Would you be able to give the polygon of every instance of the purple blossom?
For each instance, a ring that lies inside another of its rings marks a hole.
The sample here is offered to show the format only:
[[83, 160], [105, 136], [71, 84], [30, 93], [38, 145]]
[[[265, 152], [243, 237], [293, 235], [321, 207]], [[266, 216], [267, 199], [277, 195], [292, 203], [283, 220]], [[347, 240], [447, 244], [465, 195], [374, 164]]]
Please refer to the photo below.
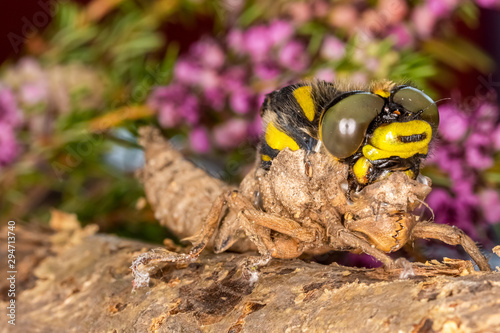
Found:
[[402, 24], [399, 24], [389, 29], [388, 34], [394, 41], [397, 48], [406, 48], [412, 46], [414, 43], [414, 38], [410, 30], [406, 25]]
[[249, 53], [251, 57], [254, 62], [259, 62], [267, 58], [273, 42], [269, 34], [268, 28], [262, 25], [258, 25], [250, 28], [244, 33], [244, 46], [245, 50]]
[[183, 120], [190, 124], [196, 124], [199, 119], [199, 110], [198, 99], [187, 91], [186, 88], [180, 85], [172, 85], [164, 87], [159, 87], [154, 90], [147, 103], [149, 107], [150, 107], [158, 112], [159, 123], [166, 128], [171, 128], [177, 126]]
[[498, 8], [500, 5], [500, 1], [498, 0], [476, 0], [476, 2], [479, 6], [487, 8]]
[[459, 199], [453, 198], [445, 189], [437, 188], [431, 192], [427, 199], [428, 204], [434, 211], [436, 222], [444, 224], [454, 225], [465, 231], [470, 237], [477, 239], [477, 233], [474, 227], [474, 207]]
[[265, 61], [260, 63], [256, 65], [255, 70], [255, 74], [259, 77], [264, 80], [271, 80], [275, 78], [280, 74], [280, 70], [273, 62], [269, 61]]
[[226, 122], [222, 124], [215, 127], [213, 132], [215, 141], [218, 147], [225, 149], [231, 149], [236, 147], [242, 143], [247, 138], [248, 132], [248, 125], [246, 121], [242, 119], [231, 119]]
[[189, 125], [194, 125], [198, 123], [200, 116], [200, 112], [199, 108], [198, 99], [196, 96], [190, 94], [186, 96], [185, 97], [183, 103], [180, 105], [179, 110], [181, 112], [182, 116], [186, 121]]
[[243, 67], [238, 66], [234, 66], [225, 71], [222, 77], [221, 83], [222, 87], [220, 87], [226, 91], [231, 92], [244, 87], [247, 73]]
[[244, 53], [244, 35], [242, 31], [237, 29], [233, 29], [228, 33], [227, 38], [227, 43], [230, 48], [238, 54]]
[[481, 178], [483, 172], [494, 164], [493, 153], [500, 141], [500, 126], [496, 125], [499, 118], [498, 107], [490, 102], [483, 101], [467, 112], [463, 111], [458, 105], [448, 104], [440, 106], [441, 123], [440, 128], [440, 135], [442, 139], [429, 159], [430, 163], [437, 164], [441, 170], [447, 172], [451, 182], [451, 194], [443, 189], [435, 188], [428, 197], [428, 203], [434, 210], [437, 222], [453, 224], [462, 229], [470, 236], [477, 239], [478, 234], [475, 228], [478, 224], [491, 223], [496, 223], [500, 221], [500, 204], [497, 192], [489, 189], [481, 189], [483, 182]]
[[366, 84], [368, 80], [367, 74], [362, 72], [355, 72], [350, 76], [350, 80], [355, 83], [364, 84]]
[[446, 104], [439, 107], [440, 117], [439, 132], [442, 137], [449, 141], [454, 142], [462, 139], [465, 134], [468, 132], [469, 122], [465, 114], [460, 110], [450, 104]]
[[474, 126], [477, 132], [488, 134], [494, 131], [496, 122], [499, 117], [499, 113], [498, 106], [491, 103], [483, 103], [475, 110], [473, 119], [474, 121]]
[[205, 89], [204, 92], [205, 102], [206, 100], [207, 105], [216, 111], [220, 111], [224, 108], [226, 95], [225, 94], [223, 90], [218, 88], [213, 88]]
[[464, 155], [463, 148], [459, 146], [451, 145], [445, 145], [441, 144], [443, 145], [438, 146], [428, 160], [428, 162], [437, 164], [439, 168], [448, 173], [449, 177], [454, 181], [459, 181], [466, 176], [467, 172], [464, 168]]
[[326, 36], [323, 41], [323, 43], [320, 52], [321, 56], [326, 59], [330, 60], [334, 60], [334, 61], [342, 59], [345, 55], [345, 47], [344, 43], [337, 38], [333, 36]]
[[198, 85], [205, 89], [212, 89], [218, 87], [220, 82], [220, 78], [216, 71], [211, 69], [203, 69], [199, 74], [198, 81]]
[[312, 9], [310, 5], [306, 2], [301, 2], [295, 1], [290, 3], [287, 7], [289, 11], [289, 13], [292, 17], [295, 22], [300, 23], [304, 23], [310, 21], [312, 18]]
[[254, 106], [253, 102], [254, 98], [254, 94], [247, 89], [241, 89], [233, 92], [230, 98], [230, 106], [235, 112], [240, 114], [244, 114], [250, 111]]
[[490, 151], [491, 140], [488, 136], [478, 133], [472, 133], [466, 141], [466, 147], [465, 151], [467, 163], [473, 168], [480, 170], [486, 169], [492, 166], [494, 161]]
[[251, 137], [256, 138], [262, 135], [262, 119], [260, 116], [260, 114], [257, 114], [254, 120], [248, 124], [248, 135]]
[[380, 62], [381, 62], [378, 58], [374, 57], [366, 57], [364, 60], [366, 69], [367, 69], [371, 72], [376, 72], [380, 66]]
[[23, 103], [28, 106], [32, 106], [41, 103], [46, 102], [48, 98], [49, 93], [48, 86], [44, 80], [40, 82], [26, 83], [20, 87], [20, 97]]
[[435, 16], [440, 18], [448, 16], [458, 5], [459, 1], [457, 0], [427, 0], [427, 2], [426, 6], [430, 13]]
[[292, 25], [288, 22], [281, 20], [274, 20], [269, 26], [269, 30], [268, 32], [271, 43], [276, 45], [287, 41], [291, 38], [294, 32]]
[[0, 123], [0, 166], [5, 166], [11, 164], [19, 153], [20, 148], [16, 140], [14, 132], [13, 127], [6, 123]]
[[204, 127], [194, 127], [189, 134], [189, 139], [191, 147], [195, 152], [202, 153], [206, 153], [210, 151], [210, 142], [207, 129]]
[[499, 124], [493, 132], [492, 134], [493, 148], [496, 150], [494, 151], [499, 151], [500, 149], [500, 126]]
[[12, 127], [18, 127], [22, 122], [22, 114], [18, 106], [14, 95], [10, 89], [3, 86], [0, 90], [0, 124], [6, 124]]
[[322, 68], [318, 70], [317, 70], [315, 74], [315, 78], [319, 80], [323, 80], [329, 82], [333, 82], [335, 79], [335, 75], [334, 71], [330, 68]]
[[437, 18], [432, 12], [430, 12], [426, 6], [417, 6], [413, 11], [412, 17], [412, 21], [418, 34], [421, 38], [426, 39], [431, 36], [435, 26]]
[[482, 208], [483, 214], [486, 221], [491, 224], [495, 224], [500, 222], [500, 199], [499, 194], [497, 190], [490, 189], [486, 189], [479, 194], [480, 203]]
[[221, 68], [224, 64], [225, 60], [225, 55], [221, 48], [215, 41], [211, 39], [206, 38], [194, 44], [192, 48], [191, 53], [194, 58], [199, 60], [201, 64], [210, 68], [217, 69]]
[[172, 128], [176, 126], [181, 122], [182, 118], [180, 114], [178, 113], [177, 109], [174, 105], [169, 103], [161, 106], [158, 111], [158, 119], [161, 126], [165, 128]]
[[176, 62], [174, 70], [174, 77], [180, 82], [189, 85], [198, 83], [200, 76], [201, 70], [200, 66], [193, 61], [183, 58], [181, 58]]
[[307, 68], [308, 63], [308, 59], [307, 52], [303, 44], [297, 41], [290, 41], [280, 50], [279, 57], [280, 63], [285, 67], [289, 68], [294, 71], [302, 71]]

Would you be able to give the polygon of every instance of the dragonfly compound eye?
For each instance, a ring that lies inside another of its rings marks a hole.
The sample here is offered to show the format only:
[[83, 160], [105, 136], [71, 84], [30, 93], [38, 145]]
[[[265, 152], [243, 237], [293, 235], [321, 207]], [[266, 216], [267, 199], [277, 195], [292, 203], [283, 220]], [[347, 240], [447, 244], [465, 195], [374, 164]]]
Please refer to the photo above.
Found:
[[351, 92], [334, 100], [332, 104], [325, 109], [320, 120], [320, 127], [319, 131], [321, 140], [330, 154], [340, 159], [347, 158], [356, 152], [362, 144], [365, 138], [366, 133], [370, 124], [381, 111], [384, 106], [385, 102], [383, 98], [377, 95], [366, 92]]
[[425, 121], [430, 124], [433, 130], [433, 137], [436, 133], [437, 129], [439, 125], [439, 114], [438, 109], [435, 103], [431, 98], [421, 91], [415, 88], [407, 86], [405, 86], [393, 93], [393, 102], [399, 104], [407, 110], [413, 113], [420, 115], [421, 119]]

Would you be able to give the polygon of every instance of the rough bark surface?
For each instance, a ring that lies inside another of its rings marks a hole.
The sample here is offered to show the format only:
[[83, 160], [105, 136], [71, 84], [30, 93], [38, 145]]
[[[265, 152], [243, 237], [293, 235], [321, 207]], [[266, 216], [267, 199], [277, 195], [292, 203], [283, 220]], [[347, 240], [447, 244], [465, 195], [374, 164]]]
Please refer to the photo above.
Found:
[[145, 149], [145, 156], [146, 166], [136, 174], [143, 183], [147, 199], [155, 212], [155, 216], [162, 225], [168, 228], [181, 238], [193, 236], [199, 231], [204, 220], [208, 213], [215, 198], [225, 190], [230, 188], [223, 182], [209, 175], [203, 170], [183, 158], [182, 154], [172, 148], [169, 142], [164, 139], [158, 131], [149, 127], [145, 127], [140, 130], [141, 136], [139, 142]]
[[[196, 262], [180, 267], [168, 264], [152, 276], [149, 287], [133, 290], [131, 263], [139, 255], [157, 246], [97, 233], [96, 227], [91, 225], [81, 228], [74, 215], [53, 211], [50, 230], [16, 225], [16, 255], [18, 274], [16, 280], [16, 326], [7, 325], [5, 315], [0, 328], [1, 332], [289, 332], [500, 332], [500, 273], [476, 273], [469, 261], [447, 259], [442, 263], [435, 261], [394, 270], [349, 268], [333, 264], [326, 266], [297, 259], [283, 260], [274, 259], [267, 265], [251, 271], [245, 264], [254, 253], [224, 253], [215, 255], [206, 250]], [[142, 140], [146, 147], [146, 165], [140, 176], [145, 186], [146, 195], [161, 223], [183, 237], [193, 236], [199, 229], [216, 195], [228, 189], [225, 184], [211, 177], [183, 159], [180, 154], [167, 147], [165, 142], [155, 131], [143, 131]], [[5, 276], [6, 270], [2, 270], [0, 277], [0, 308], [6, 309], [8, 284]], [[6, 259], [6, 247], [1, 246], [0, 255]], [[0, 233], [7, 234], [5, 227]]]
[[[89, 226], [83, 229], [63, 223], [56, 227], [58, 233], [34, 231], [25, 228], [18, 230], [19, 242], [24, 242], [21, 263], [26, 276], [17, 298], [17, 316], [16, 327], [2, 323], [0, 332], [306, 332], [500, 332], [500, 273], [475, 273], [469, 261], [447, 260], [443, 263], [420, 264], [414, 267], [415, 276], [400, 280], [400, 271], [387, 272], [382, 269], [361, 269], [305, 262], [301, 260], [274, 260], [254, 274], [243, 273], [239, 266], [249, 255], [226, 253], [215, 255], [207, 253], [196, 262], [184, 267], [167, 266], [153, 278], [150, 287], [133, 291], [131, 271], [128, 267], [135, 256], [153, 246], [108, 235], [95, 234], [95, 227]], [[5, 310], [6, 303], [3, 299], [0, 306]]]

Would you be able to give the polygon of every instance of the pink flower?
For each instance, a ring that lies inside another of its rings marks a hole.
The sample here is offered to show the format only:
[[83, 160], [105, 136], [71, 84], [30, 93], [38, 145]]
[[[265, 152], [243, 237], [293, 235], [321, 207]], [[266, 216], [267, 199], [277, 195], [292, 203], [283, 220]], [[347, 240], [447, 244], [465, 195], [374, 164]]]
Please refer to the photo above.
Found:
[[206, 153], [210, 151], [210, 142], [206, 128], [201, 126], [202, 127], [194, 127], [189, 134], [189, 139], [191, 147], [195, 152], [202, 153]]
[[244, 46], [245, 50], [249, 53], [255, 63], [263, 60], [267, 58], [273, 42], [270, 37], [269, 33], [268, 28], [262, 25], [250, 27], [245, 33], [244, 36]]
[[279, 57], [280, 62], [284, 68], [290, 68], [291, 70], [299, 72], [305, 70], [308, 64], [308, 59], [307, 52], [303, 44], [299, 42], [295, 41], [290, 41], [280, 50]]
[[262, 118], [261, 118], [259, 113], [257, 113], [257, 115], [253, 121], [248, 125], [248, 134], [250, 137], [257, 138], [262, 135]]
[[200, 115], [198, 100], [195, 96], [190, 94], [184, 86], [172, 84], [168, 86], [156, 88], [148, 99], [147, 104], [149, 107], [158, 112], [158, 117], [161, 127], [170, 128], [177, 126], [184, 120], [189, 124], [193, 125], [198, 123]]
[[479, 6], [487, 8], [493, 8], [497, 7], [497, 9], [500, 5], [500, 1], [498, 0], [476, 0], [476, 2]]
[[391, 25], [398, 24], [404, 19], [408, 12], [408, 6], [406, 0], [381, 0], [377, 2], [377, 11], [379, 16], [381, 20], [387, 20], [387, 23]]
[[461, 140], [467, 132], [469, 127], [469, 123], [467, 118], [462, 111], [453, 106], [449, 104], [446, 104], [439, 107], [440, 117], [439, 132], [441, 136], [447, 140], [452, 142]]
[[210, 68], [219, 69], [224, 64], [225, 60], [225, 55], [219, 45], [215, 41], [211, 39], [206, 38], [202, 40], [195, 43], [192, 47], [191, 54], [194, 58], [199, 60], [201, 64]]
[[240, 89], [245, 86], [245, 81], [247, 78], [247, 73], [243, 67], [236, 66], [232, 66], [223, 74], [221, 82], [221, 88], [228, 92], [232, 92]]
[[417, 6], [413, 11], [412, 20], [414, 23], [415, 28], [417, 32], [420, 37], [425, 39], [430, 37], [432, 35], [437, 19], [437, 17], [424, 6]]
[[9, 124], [5, 123], [0, 123], [0, 166], [5, 166], [11, 164], [19, 153], [20, 148], [16, 140], [15, 135], [13, 129]]
[[465, 155], [467, 163], [473, 168], [480, 170], [486, 169], [492, 166], [494, 161], [492, 156], [490, 152], [491, 140], [486, 136], [482, 134], [476, 133], [472, 133], [466, 141]]
[[426, 201], [433, 210], [435, 215], [435, 219], [437, 223], [440, 223], [454, 225], [465, 231], [467, 235], [471, 236], [473, 238], [477, 239], [477, 233], [474, 227], [474, 218], [475, 212], [474, 207], [455, 198], [453, 198], [445, 189], [437, 188], [432, 190]]
[[207, 105], [216, 111], [220, 111], [224, 108], [225, 102], [225, 97], [226, 97], [223, 90], [218, 87], [214, 88], [211, 88], [204, 90], [204, 94], [205, 100]]
[[47, 101], [49, 92], [48, 89], [48, 85], [44, 82], [35, 82], [23, 84], [20, 88], [20, 96], [22, 101], [25, 105], [30, 106]]
[[211, 69], [204, 69], [199, 73], [198, 78], [197, 84], [205, 89], [210, 89], [217, 88], [220, 82], [220, 78], [216, 71], [215, 71]]
[[191, 84], [195, 84], [199, 81], [201, 73], [201, 68], [197, 64], [190, 60], [182, 58], [176, 62], [174, 70], [174, 76], [179, 82], [190, 85]]
[[329, 82], [333, 82], [335, 79], [335, 74], [331, 68], [320, 68], [315, 74], [315, 78], [319, 80], [323, 80]]
[[274, 20], [269, 26], [269, 36], [271, 43], [275, 44], [279, 44], [285, 42], [290, 39], [290, 38], [293, 34], [293, 28], [291, 24], [285, 21], [281, 20]]
[[305, 2], [299, 2], [295, 1], [290, 3], [287, 7], [290, 15], [292, 16], [292, 20], [300, 24], [300, 23], [304, 23], [311, 20], [312, 14], [312, 9], [309, 3]]
[[6, 124], [12, 127], [16, 127], [20, 125], [23, 117], [20, 109], [19, 109], [14, 95], [10, 89], [5, 87], [0, 87], [0, 124]]
[[323, 41], [323, 43], [320, 52], [321, 56], [326, 59], [331, 60], [338, 60], [342, 59], [345, 55], [345, 47], [344, 43], [337, 38], [333, 36], [326, 36]]
[[412, 46], [414, 42], [414, 38], [411, 32], [407, 26], [403, 24], [399, 24], [390, 28], [388, 32], [388, 36], [393, 39], [397, 48], [404, 48]]
[[214, 128], [213, 135], [217, 146], [223, 149], [229, 149], [234, 148], [238, 146], [243, 142], [244, 142], [248, 135], [248, 126], [246, 121], [242, 119], [231, 119], [226, 122]]
[[491, 224], [495, 224], [500, 222], [500, 199], [498, 191], [491, 189], [486, 189], [479, 194], [480, 202], [485, 220]]
[[364, 84], [368, 81], [367, 74], [362, 72], [355, 72], [350, 76], [350, 80], [355, 83]]
[[255, 66], [255, 74], [260, 78], [264, 80], [271, 80], [277, 77], [280, 73], [280, 71], [278, 67], [273, 63], [269, 61], [265, 61], [260, 63]]
[[459, 2], [458, 0], [427, 0], [427, 6], [426, 6], [430, 13], [435, 16], [440, 18], [448, 16], [454, 9], [458, 6]]
[[427, 161], [431, 162], [436, 163], [441, 170], [448, 172], [450, 176], [453, 180], [457, 180], [461, 179], [464, 175], [463, 166], [464, 166], [463, 157], [463, 148], [453, 145], [442, 145], [437, 147], [437, 148]]
[[500, 126], [497, 126], [495, 130], [493, 132], [492, 136], [493, 146], [496, 151], [499, 151], [500, 149]]
[[158, 120], [160, 125], [164, 128], [171, 128], [175, 127], [181, 122], [182, 118], [176, 107], [172, 104], [170, 103], [161, 106], [158, 113]]
[[475, 130], [483, 134], [490, 133], [495, 129], [496, 122], [499, 117], [498, 106], [491, 103], [482, 103], [475, 111], [473, 117], [475, 121]]
[[243, 53], [244, 51], [244, 36], [242, 31], [240, 30], [236, 30], [236, 29], [230, 31], [227, 36], [227, 43], [232, 50], [239, 54]]
[[254, 107], [253, 102], [253, 94], [247, 89], [241, 89], [233, 92], [230, 98], [230, 105], [234, 112], [241, 114], [244, 114], [250, 111]]
[[365, 60], [364, 59], [366, 69], [370, 71], [371, 72], [376, 72], [380, 67], [380, 61], [378, 58], [374, 57], [366, 57]]
[[344, 4], [340, 4], [333, 7], [329, 15], [328, 20], [331, 26], [345, 29], [349, 31], [352, 31], [354, 27], [359, 26], [358, 22], [359, 20], [358, 16], [358, 12], [355, 7], [351, 4], [346, 3]]
[[193, 125], [197, 124], [199, 120], [200, 114], [199, 106], [197, 97], [193, 95], [187, 95], [182, 103], [179, 107], [177, 112], [181, 113], [183, 118], [184, 118], [189, 125]]

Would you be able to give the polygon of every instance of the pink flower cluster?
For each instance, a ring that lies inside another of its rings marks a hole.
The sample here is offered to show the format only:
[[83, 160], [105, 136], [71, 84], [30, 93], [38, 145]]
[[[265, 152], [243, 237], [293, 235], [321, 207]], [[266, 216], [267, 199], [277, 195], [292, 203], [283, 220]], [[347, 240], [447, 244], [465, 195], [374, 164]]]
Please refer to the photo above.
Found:
[[148, 99], [148, 105], [157, 111], [159, 124], [165, 128], [176, 128], [187, 124], [190, 132], [189, 136], [191, 147], [195, 152], [206, 153], [214, 146], [220, 149], [233, 149], [248, 139], [260, 135], [260, 120], [258, 112], [265, 94], [275, 89], [280, 75], [280, 83], [298, 79], [308, 68], [310, 61], [304, 44], [294, 36], [294, 29], [291, 24], [279, 19], [268, 24], [256, 25], [246, 30], [234, 29], [229, 31], [223, 40], [206, 36], [192, 45], [188, 53], [180, 56], [175, 65], [173, 81], [167, 86], [157, 87]]
[[19, 128], [22, 122], [22, 114], [18, 106], [13, 92], [8, 87], [0, 87], [0, 167], [5, 166], [13, 162], [16, 157], [19, 153], [20, 147], [16, 139], [16, 129]]
[[435, 188], [428, 197], [428, 203], [434, 211], [437, 222], [455, 225], [462, 229], [473, 238], [482, 237], [478, 233], [476, 227], [482, 225], [500, 223], [500, 200], [498, 192], [486, 184], [482, 176], [494, 163], [493, 155], [500, 150], [500, 126], [498, 122], [500, 115], [498, 106], [488, 101], [482, 101], [468, 111], [457, 105], [451, 103], [440, 106], [440, 140], [429, 160], [433, 164], [437, 165], [442, 171], [446, 172], [451, 182], [450, 191], [440, 188]]

